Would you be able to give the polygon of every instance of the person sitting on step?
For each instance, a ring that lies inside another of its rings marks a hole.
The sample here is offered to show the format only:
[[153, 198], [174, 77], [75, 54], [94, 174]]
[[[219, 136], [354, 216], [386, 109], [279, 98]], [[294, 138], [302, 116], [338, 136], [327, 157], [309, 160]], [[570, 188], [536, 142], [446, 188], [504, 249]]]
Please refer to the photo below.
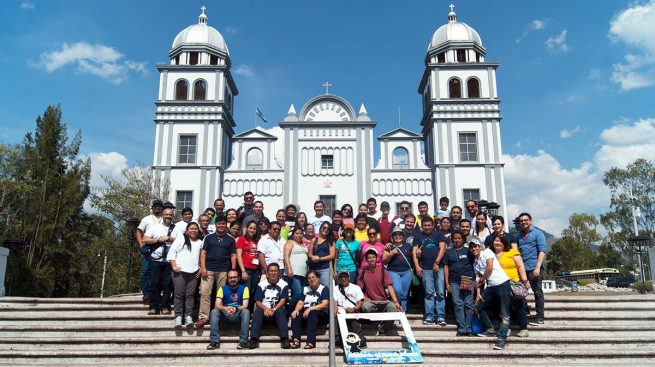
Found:
[[210, 318], [210, 343], [206, 348], [210, 350], [216, 349], [220, 347], [220, 342], [219, 323], [224, 323], [234, 325], [240, 325], [239, 343], [236, 349], [244, 349], [247, 343], [250, 318], [250, 311], [248, 308], [250, 295], [249, 290], [245, 285], [239, 284], [240, 279], [239, 273], [236, 269], [230, 269], [227, 274], [227, 285], [220, 287], [218, 290], [215, 303], [215, 308], [211, 311]]
[[304, 287], [303, 291], [304, 299], [297, 302], [295, 309], [291, 314], [291, 323], [293, 338], [291, 345], [292, 350], [300, 347], [301, 329], [303, 324], [307, 324], [307, 335], [305, 349], [312, 349], [316, 347], [316, 332], [317, 326], [327, 324], [329, 320], [328, 312], [329, 302], [329, 289], [324, 285], [320, 283], [320, 276], [316, 270], [310, 270], [307, 274], [308, 285]]
[[[402, 312], [402, 308], [396, 297], [388, 272], [382, 267], [378, 267], [377, 263], [379, 255], [377, 250], [371, 246], [365, 253], [365, 257], [368, 264], [367, 268], [362, 270], [358, 280], [358, 284], [364, 293], [364, 303], [362, 308], [364, 312], [374, 313], [375, 312]], [[384, 321], [379, 324], [378, 329], [379, 335], [387, 335], [388, 328], [394, 321]], [[388, 297], [392, 298], [389, 301]]]

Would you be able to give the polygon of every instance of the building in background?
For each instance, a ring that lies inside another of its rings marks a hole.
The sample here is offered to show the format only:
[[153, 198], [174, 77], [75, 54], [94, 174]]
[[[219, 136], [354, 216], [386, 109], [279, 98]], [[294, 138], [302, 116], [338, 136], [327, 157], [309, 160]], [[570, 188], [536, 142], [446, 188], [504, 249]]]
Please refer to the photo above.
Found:
[[[287, 117], [278, 123], [284, 131], [284, 158], [275, 156], [276, 137], [257, 127], [235, 135], [236, 123], [232, 114], [235, 98], [239, 92], [232, 76], [229, 50], [222, 35], [209, 24], [204, 9], [197, 22], [177, 34], [169, 53], [170, 63], [157, 65], [160, 75], [159, 95], [156, 102], [154, 167], [157, 174], [171, 183], [171, 200], [180, 208], [188, 206], [199, 212], [212, 204], [215, 198], [224, 198], [227, 208], [240, 206], [245, 191], [252, 191], [270, 213], [288, 203], [296, 203], [311, 214], [314, 201], [321, 199], [326, 203], [326, 213], [346, 203], [356, 206], [371, 197], [390, 202], [394, 208], [405, 199], [415, 206], [420, 201], [428, 201], [432, 210], [437, 209], [440, 196], [449, 196], [452, 205], [463, 205], [467, 199], [494, 201], [501, 205], [499, 214], [504, 215], [506, 202], [500, 134], [500, 113], [496, 82], [497, 62], [485, 62], [486, 51], [477, 32], [466, 24], [458, 21], [452, 7], [447, 22], [432, 35], [425, 58], [425, 71], [420, 78], [418, 92], [422, 98], [423, 117], [415, 132], [400, 128], [373, 137], [376, 124], [362, 103], [357, 113], [348, 101], [330, 93], [326, 82], [326, 93], [312, 98], [297, 113], [292, 103]], [[374, 162], [374, 144], [380, 144], [380, 159]], [[420, 155], [422, 142], [425, 156]]]

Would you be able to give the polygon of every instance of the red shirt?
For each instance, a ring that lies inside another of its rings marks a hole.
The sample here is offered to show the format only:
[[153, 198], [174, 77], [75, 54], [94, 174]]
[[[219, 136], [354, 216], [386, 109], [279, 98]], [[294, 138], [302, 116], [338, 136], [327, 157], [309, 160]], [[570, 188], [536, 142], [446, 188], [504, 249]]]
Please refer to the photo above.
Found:
[[244, 267], [247, 269], [258, 269], [260, 265], [253, 264], [252, 261], [257, 258], [258, 254], [257, 245], [254, 241], [246, 239], [246, 236], [242, 236], [237, 239], [236, 246], [237, 249], [242, 249], [242, 256]]
[[368, 298], [373, 301], [383, 301], [387, 300], [386, 288], [392, 283], [387, 270], [384, 271], [384, 279], [382, 279], [382, 271], [381, 267], [376, 267], [375, 273], [369, 273], [367, 269], [363, 269], [359, 277], [358, 284]]

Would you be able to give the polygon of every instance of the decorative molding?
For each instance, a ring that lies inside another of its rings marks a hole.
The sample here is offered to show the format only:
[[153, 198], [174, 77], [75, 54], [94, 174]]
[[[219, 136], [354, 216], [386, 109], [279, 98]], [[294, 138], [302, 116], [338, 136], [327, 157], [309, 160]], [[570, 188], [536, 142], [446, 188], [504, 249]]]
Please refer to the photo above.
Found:
[[282, 197], [284, 190], [283, 180], [279, 179], [228, 179], [224, 181], [223, 188], [223, 197], [242, 197], [245, 192], [250, 191], [254, 193], [256, 197]]
[[427, 178], [425, 179], [372, 179], [372, 194], [375, 196], [432, 196], [432, 180]]

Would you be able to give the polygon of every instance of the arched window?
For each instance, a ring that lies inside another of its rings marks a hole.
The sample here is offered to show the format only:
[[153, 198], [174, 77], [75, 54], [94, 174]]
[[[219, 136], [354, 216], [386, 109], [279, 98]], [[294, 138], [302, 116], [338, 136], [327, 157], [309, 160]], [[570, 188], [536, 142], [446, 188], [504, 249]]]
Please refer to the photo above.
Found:
[[448, 83], [449, 89], [449, 98], [462, 98], [462, 89], [460, 80], [456, 78], [452, 78]]
[[188, 98], [188, 82], [184, 80], [180, 80], [176, 82], [175, 93], [175, 100], [187, 100]]
[[206, 98], [206, 93], [207, 85], [205, 81], [200, 80], [195, 82], [194, 87], [194, 100], [205, 100]]
[[392, 159], [393, 169], [410, 169], [409, 162], [408, 151], [402, 147], [398, 147], [394, 149]]
[[246, 170], [261, 170], [263, 166], [263, 154], [261, 150], [257, 148], [252, 148], [247, 152], [246, 161]]
[[478, 79], [474, 78], [470, 78], [467, 82], [468, 98], [480, 98], [480, 84]]

